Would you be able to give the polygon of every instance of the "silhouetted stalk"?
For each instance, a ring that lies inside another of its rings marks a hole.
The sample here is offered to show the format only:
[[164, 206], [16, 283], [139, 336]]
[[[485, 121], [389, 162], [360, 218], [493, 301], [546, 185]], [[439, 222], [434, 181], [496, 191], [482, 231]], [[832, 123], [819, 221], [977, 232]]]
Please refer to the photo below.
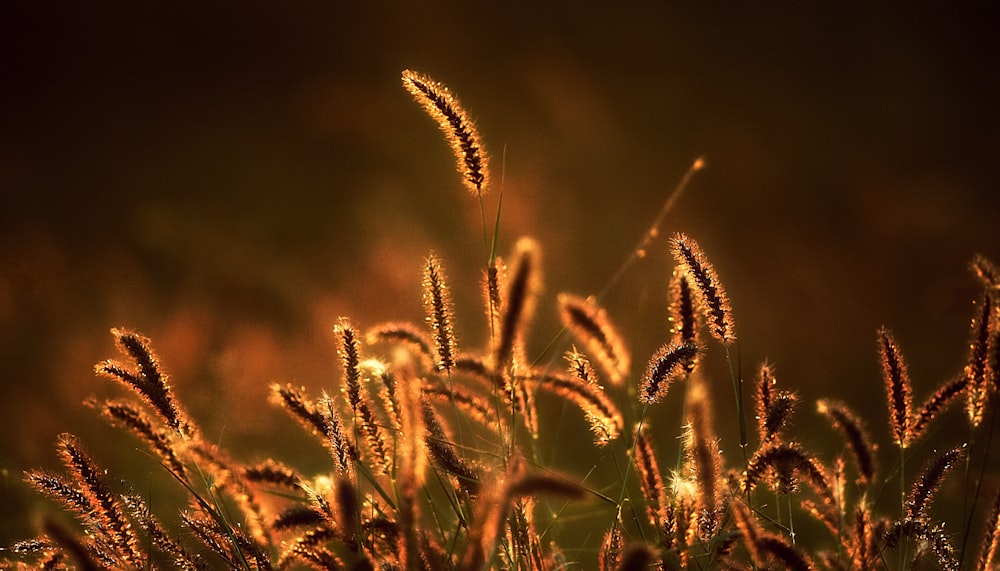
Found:
[[[749, 468], [749, 461], [747, 453], [748, 442], [742, 390], [742, 377], [740, 374], [738, 380], [733, 364], [729, 348], [729, 344], [724, 344], [726, 355], [727, 365], [728, 365], [735, 397], [739, 423], [740, 439], [740, 446], [742, 453], [745, 471]], [[748, 490], [747, 497], [748, 503], [750, 498]]]
[[[965, 558], [967, 545], [971, 530], [971, 525], [980, 493], [983, 479], [988, 463], [992, 440], [996, 423], [997, 409], [997, 398], [992, 398], [990, 413], [992, 417], [990, 423], [990, 428], [987, 434], [986, 450], [981, 468], [977, 478], [972, 506], [967, 512], [965, 506], [967, 499], [967, 494], [964, 495], [963, 504], [963, 521], [962, 542], [959, 554], [959, 571], [961, 571]], [[968, 488], [968, 480], [970, 476], [970, 465], [974, 442], [970, 435], [969, 451], [966, 456], [966, 491]], [[970, 428], [973, 434], [975, 429]]]
[[[905, 472], [905, 448], [902, 441], [897, 443], [900, 451], [900, 521], [902, 522], [906, 516], [906, 495]], [[908, 552], [909, 540], [904, 534], [900, 539], [901, 544], [899, 548], [898, 564], [900, 569], [902, 569], [907, 559]]]

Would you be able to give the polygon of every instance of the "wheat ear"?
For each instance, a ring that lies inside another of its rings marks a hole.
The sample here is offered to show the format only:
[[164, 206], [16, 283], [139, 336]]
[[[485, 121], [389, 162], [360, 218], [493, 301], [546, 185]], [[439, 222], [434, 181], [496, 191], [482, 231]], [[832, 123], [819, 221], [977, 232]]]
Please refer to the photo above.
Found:
[[470, 117], [447, 87], [425, 75], [406, 69], [401, 75], [404, 86], [438, 124], [451, 146], [457, 161], [458, 171], [462, 174], [464, 183], [473, 194], [482, 196], [489, 182], [489, 173], [487, 165], [487, 157], [477, 129]]

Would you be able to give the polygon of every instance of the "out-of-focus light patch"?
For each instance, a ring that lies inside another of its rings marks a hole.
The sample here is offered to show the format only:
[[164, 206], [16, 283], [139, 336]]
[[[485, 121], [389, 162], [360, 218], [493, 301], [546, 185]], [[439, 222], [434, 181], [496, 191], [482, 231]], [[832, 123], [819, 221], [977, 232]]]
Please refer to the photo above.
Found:
[[379, 377], [385, 374], [388, 366], [379, 359], [369, 358], [360, 363], [360, 367], [374, 377]]
[[241, 412], [255, 410], [264, 406], [268, 399], [268, 384], [287, 375], [287, 354], [283, 350], [284, 346], [278, 342], [272, 329], [261, 325], [246, 324], [229, 332], [230, 341], [215, 360], [214, 372], [219, 380], [217, 391], [219, 406], [223, 406], [230, 411], [229, 418], [231, 422], [252, 424], [252, 415], [240, 414]]
[[218, 333], [218, 317], [209, 309], [192, 302], [165, 316], [163, 325], [158, 331], [149, 333], [154, 346], [160, 355], [163, 366], [170, 375], [175, 386], [197, 385], [198, 381], [210, 356], [213, 339]]

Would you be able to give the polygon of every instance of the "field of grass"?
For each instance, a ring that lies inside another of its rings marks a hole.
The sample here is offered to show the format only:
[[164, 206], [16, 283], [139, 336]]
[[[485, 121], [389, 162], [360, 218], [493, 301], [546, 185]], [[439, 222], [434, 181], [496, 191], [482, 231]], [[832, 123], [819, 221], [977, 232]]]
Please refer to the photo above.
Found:
[[[862, 404], [814, 396], [818, 388], [785, 379], [763, 358], [744, 354], [739, 305], [732, 303], [725, 287], [727, 273], [672, 214], [681, 197], [708, 163], [697, 158], [642, 228], [628, 228], [636, 245], [590, 285], [562, 288], [559, 261], [541, 240], [505, 235], [505, 182], [472, 119], [447, 87], [424, 75], [406, 71], [402, 84], [442, 129], [468, 196], [453, 192], [447, 212], [469, 211], [483, 231], [463, 245], [479, 263], [459, 268], [432, 248], [419, 254], [408, 287], [423, 300], [423, 315], [401, 321], [358, 323], [350, 313], [327, 324], [337, 352], [336, 377], [314, 393], [289, 380], [297, 376], [294, 359], [283, 367], [288, 379], [269, 383], [270, 403], [290, 417], [260, 416], [268, 423], [300, 424], [306, 438], [267, 453], [246, 451], [204, 428], [192, 410], [261, 415], [245, 395], [221, 393], [191, 407], [171, 379], [172, 364], [153, 353], [158, 341], [126, 328], [111, 330], [122, 357], [97, 363], [96, 373], [112, 382], [86, 405], [120, 432], [125, 451], [146, 459], [128, 475], [109, 470], [83, 439], [64, 433], [56, 442], [62, 469], [28, 471], [25, 481], [73, 517], [39, 507], [38, 537], [11, 544], [11, 562], [121, 569], [156, 567], [260, 569], [303, 565], [326, 569], [555, 569], [854, 568], [993, 569], [1000, 515], [993, 436], [1000, 351], [1000, 272], [988, 258], [976, 255], [968, 263], [969, 321], [953, 371], [936, 384], [908, 366], [906, 346], [887, 321], [869, 331], [873, 366]], [[656, 326], [633, 333], [609, 306], [621, 307], [622, 292], [642, 291]], [[666, 261], [662, 279], [636, 286], [636, 269], [653, 260]], [[386, 284], [359, 281], [381, 298], [394, 296]], [[781, 303], [759, 297], [754, 304]]]

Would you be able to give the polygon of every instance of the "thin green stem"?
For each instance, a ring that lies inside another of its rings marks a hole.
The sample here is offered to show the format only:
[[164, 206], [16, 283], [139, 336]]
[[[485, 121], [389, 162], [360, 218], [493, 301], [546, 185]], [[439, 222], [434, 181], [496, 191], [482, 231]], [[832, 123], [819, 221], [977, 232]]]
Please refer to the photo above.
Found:
[[743, 382], [742, 375], [737, 375], [733, 366], [733, 362], [728, 344], [725, 344], [726, 359], [729, 370], [737, 408], [737, 415], [739, 423], [740, 441], [740, 446], [742, 453], [744, 466], [744, 470], [748, 470], [749, 464], [747, 452], [748, 443], [746, 421], [744, 411], [743, 393], [742, 388]]

